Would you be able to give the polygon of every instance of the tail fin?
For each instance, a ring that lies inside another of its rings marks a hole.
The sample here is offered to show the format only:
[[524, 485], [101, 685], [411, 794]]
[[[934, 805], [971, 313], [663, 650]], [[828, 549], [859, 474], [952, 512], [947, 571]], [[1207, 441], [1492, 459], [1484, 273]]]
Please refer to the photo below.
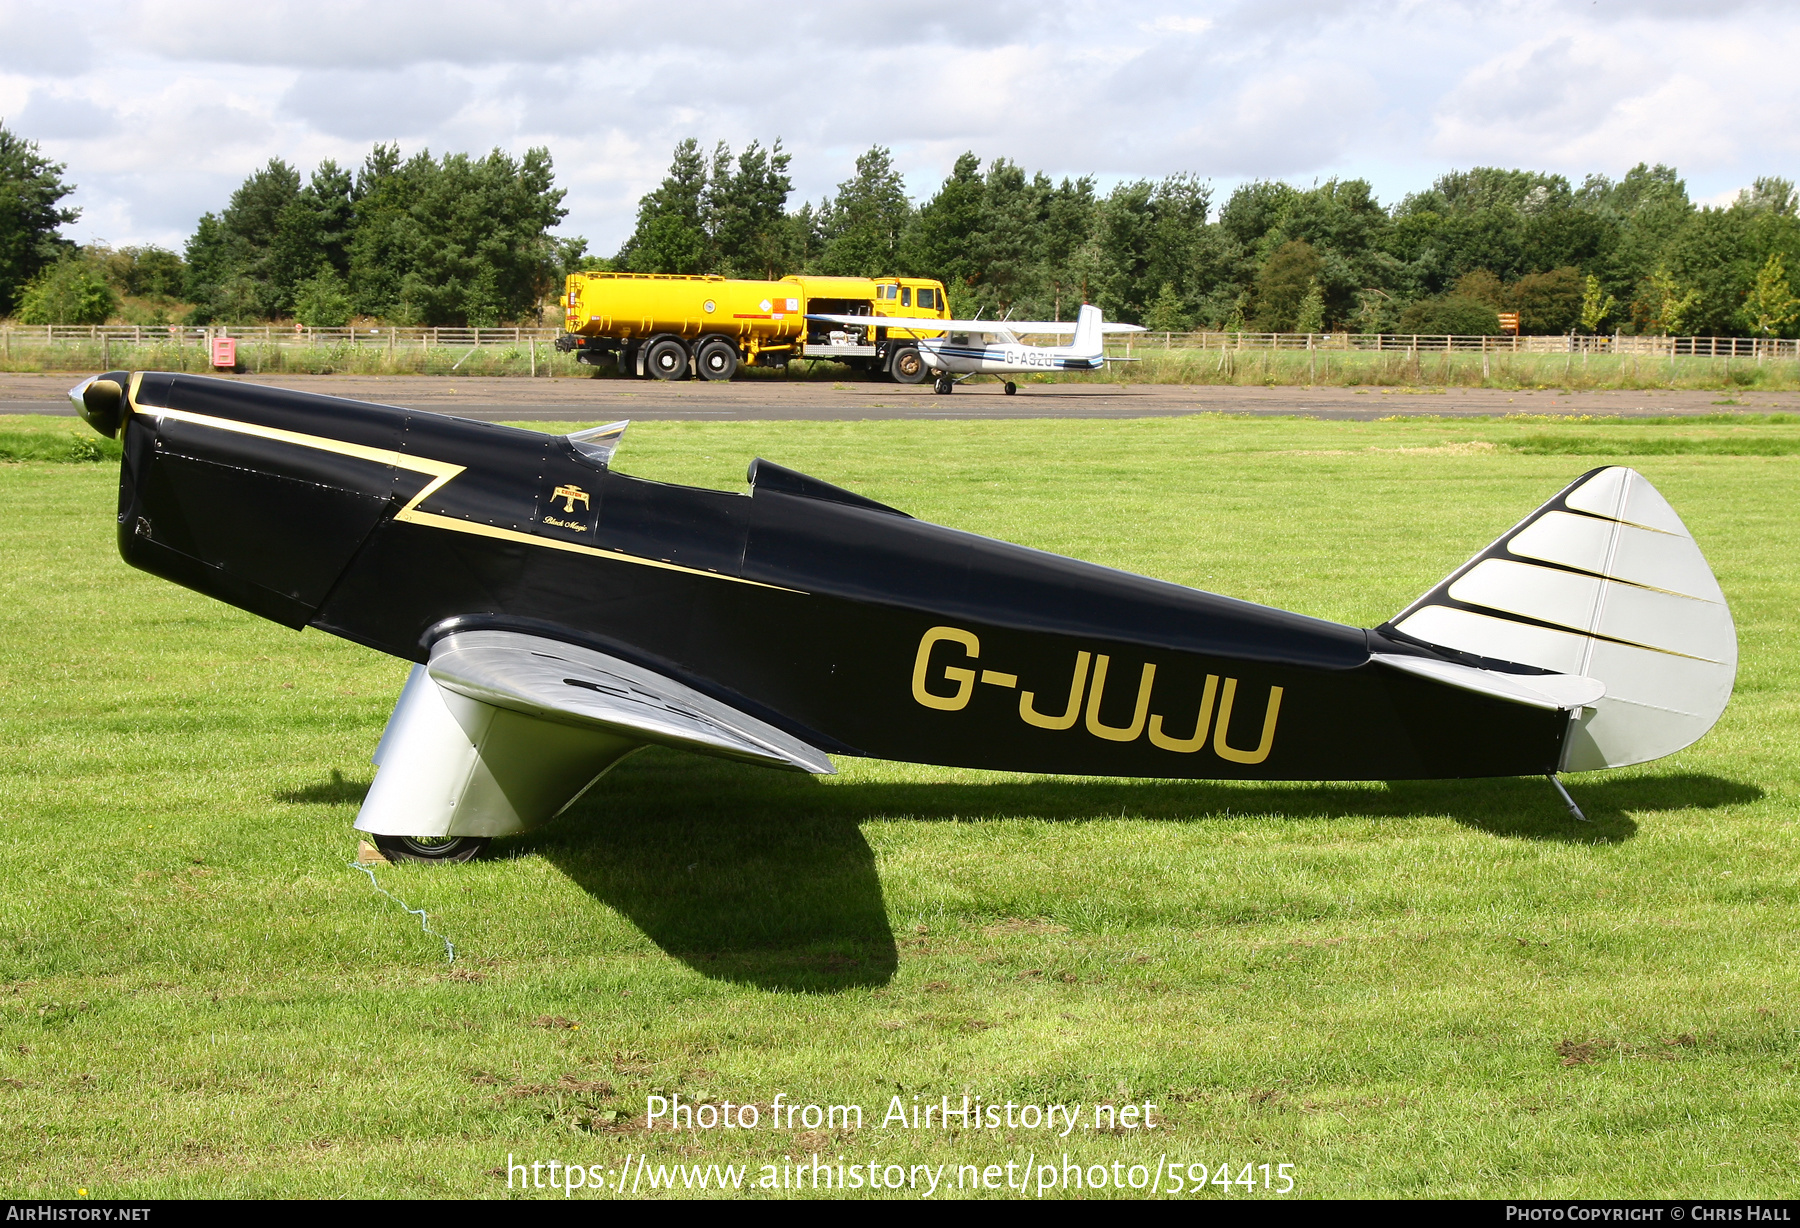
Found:
[[1605, 685], [1605, 695], [1581, 710], [1565, 744], [1561, 770], [1580, 771], [1642, 762], [1681, 750], [1708, 731], [1722, 713], [1734, 685], [1738, 651], [1733, 620], [1713, 573], [1678, 515], [1642, 475], [1627, 467], [1606, 467], [1584, 475], [1380, 629], [1450, 653], [1592, 678]]
[[1073, 342], [1069, 348], [1072, 357], [1099, 358], [1103, 353], [1102, 330], [1102, 314], [1099, 308], [1089, 304], [1083, 304], [1079, 310]]

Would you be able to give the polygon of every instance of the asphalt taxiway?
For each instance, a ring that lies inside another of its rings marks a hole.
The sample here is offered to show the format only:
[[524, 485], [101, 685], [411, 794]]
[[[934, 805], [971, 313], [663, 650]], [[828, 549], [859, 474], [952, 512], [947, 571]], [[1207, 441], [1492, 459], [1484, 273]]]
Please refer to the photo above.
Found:
[[[1006, 396], [999, 382], [983, 380], [963, 385], [950, 395], [935, 395], [930, 385], [767, 378], [718, 383], [688, 381], [671, 383], [613, 378], [551, 378], [289, 375], [233, 378], [249, 382], [490, 420], [596, 422], [627, 418], [642, 420], [798, 420], [1106, 418], [1162, 417], [1212, 413], [1356, 420], [1417, 416], [1470, 417], [1514, 414], [1659, 416], [1759, 412], [1800, 412], [1800, 392], [1506, 390], [1459, 388], [1245, 387], [1200, 385], [1022, 384], [1016, 396]], [[66, 390], [82, 377], [78, 373], [0, 374], [0, 414], [72, 414]]]

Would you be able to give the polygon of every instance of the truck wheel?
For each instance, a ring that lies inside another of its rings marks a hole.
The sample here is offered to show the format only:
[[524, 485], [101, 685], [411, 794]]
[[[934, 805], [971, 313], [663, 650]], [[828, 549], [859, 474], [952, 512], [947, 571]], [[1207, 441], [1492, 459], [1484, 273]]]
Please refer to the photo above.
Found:
[[929, 371], [917, 347], [907, 346], [895, 352], [890, 367], [892, 377], [896, 382], [904, 384], [916, 384], [928, 378]]
[[462, 836], [452, 837], [422, 837], [377, 835], [372, 837], [373, 844], [391, 861], [409, 861], [438, 863], [468, 861], [480, 853], [489, 843], [488, 838]]
[[724, 340], [714, 339], [704, 344], [699, 351], [697, 364], [700, 377], [710, 381], [727, 381], [733, 378], [739, 364], [738, 351], [734, 345]]
[[676, 340], [666, 338], [653, 344], [645, 355], [645, 365], [647, 373], [661, 380], [670, 381], [685, 378], [689, 372], [689, 356], [686, 347]]

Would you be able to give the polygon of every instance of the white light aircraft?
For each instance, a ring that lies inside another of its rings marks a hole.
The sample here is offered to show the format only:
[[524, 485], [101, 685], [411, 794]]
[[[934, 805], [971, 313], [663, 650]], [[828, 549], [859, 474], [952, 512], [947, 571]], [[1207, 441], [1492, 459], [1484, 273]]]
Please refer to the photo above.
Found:
[[[1129, 361], [1103, 354], [1103, 334], [1145, 331], [1138, 325], [1103, 322], [1100, 308], [1084, 303], [1075, 322], [954, 320], [846, 315], [808, 315], [810, 319], [861, 329], [875, 327], [917, 330], [923, 334], [915, 341], [921, 356], [936, 377], [933, 390], [940, 394], [949, 394], [956, 383], [979, 374], [1005, 375], [1055, 371], [1096, 371], [1108, 362]], [[1043, 346], [1025, 344], [1019, 338], [1034, 335], [1072, 335], [1071, 345]], [[1003, 385], [1007, 395], [1016, 394], [1017, 384], [1008, 378]]]

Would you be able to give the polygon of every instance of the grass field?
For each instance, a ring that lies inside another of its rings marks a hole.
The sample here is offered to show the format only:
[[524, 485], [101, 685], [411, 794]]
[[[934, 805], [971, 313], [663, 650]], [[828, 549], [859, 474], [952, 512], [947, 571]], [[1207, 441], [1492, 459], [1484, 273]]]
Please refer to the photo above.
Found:
[[[1370, 626], [1390, 615], [1586, 468], [1610, 461], [1638, 466], [1685, 516], [1731, 599], [1743, 652], [1737, 692], [1718, 729], [1686, 752], [1643, 767], [1569, 779], [1593, 824], [1572, 823], [1543, 780], [1276, 786], [1015, 776], [846, 759], [834, 779], [801, 778], [657, 750], [630, 759], [564, 818], [462, 867], [376, 867], [380, 886], [426, 913], [457, 956], [348, 864], [373, 748], [407, 667], [315, 632], [295, 634], [126, 568], [112, 544], [116, 467], [61, 452], [69, 423], [0, 420], [0, 437], [51, 435], [43, 459], [0, 465], [0, 1164], [7, 1196], [507, 1195], [508, 1159], [606, 1166], [691, 1164], [746, 1164], [745, 1194], [787, 1157], [944, 1168], [942, 1198], [962, 1165], [1128, 1165], [1292, 1166], [1296, 1196], [1795, 1196], [1800, 1134], [1800, 991], [1795, 982], [1800, 812], [1799, 426], [1789, 422], [1317, 421], [1210, 417], [1137, 421], [638, 424], [619, 455], [629, 472], [734, 489], [757, 453], [937, 521], [1332, 619]], [[903, 1129], [881, 1125], [887, 1109], [967, 1094], [1003, 1104], [1156, 1105], [1156, 1129]], [[647, 1096], [761, 1106], [758, 1129], [645, 1130]], [[770, 1125], [777, 1093], [789, 1103], [862, 1106], [864, 1127]], [[1258, 1187], [1208, 1185], [1202, 1197], [1265, 1198]]]

